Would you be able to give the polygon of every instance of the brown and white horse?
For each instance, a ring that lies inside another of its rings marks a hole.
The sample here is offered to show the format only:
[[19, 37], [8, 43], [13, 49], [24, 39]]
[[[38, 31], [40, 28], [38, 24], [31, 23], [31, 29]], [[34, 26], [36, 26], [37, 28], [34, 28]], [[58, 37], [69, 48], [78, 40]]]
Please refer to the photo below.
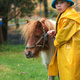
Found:
[[[48, 66], [50, 62], [50, 60], [51, 60], [54, 53], [55, 49], [53, 42], [53, 38], [52, 38], [46, 34], [48, 32], [46, 31], [53, 30], [55, 26], [55, 21], [50, 20], [46, 19], [44, 19], [40, 21], [27, 21], [27, 23], [22, 30], [22, 37], [24, 37], [27, 42], [26, 48], [24, 52], [24, 53], [27, 58], [38, 57], [40, 52], [42, 57], [43, 63], [45, 65], [46, 67], [48, 71]], [[54, 80], [54, 77], [53, 76], [49, 76], [48, 79], [49, 80]]]

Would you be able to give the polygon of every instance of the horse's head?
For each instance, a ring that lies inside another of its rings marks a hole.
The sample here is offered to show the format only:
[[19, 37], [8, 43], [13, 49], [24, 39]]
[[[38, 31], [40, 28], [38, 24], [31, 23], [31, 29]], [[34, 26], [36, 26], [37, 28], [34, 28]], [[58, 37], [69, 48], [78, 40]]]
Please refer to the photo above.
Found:
[[49, 40], [45, 40], [44, 42], [44, 37], [46, 32], [47, 34], [48, 29], [44, 23], [44, 21], [26, 21], [28, 22], [24, 27], [22, 31], [23, 38], [24, 36], [27, 42], [26, 49], [25, 47], [24, 53], [27, 58], [37, 57], [38, 56], [40, 51], [42, 50], [40, 49], [47, 50], [49, 48], [48, 41]]

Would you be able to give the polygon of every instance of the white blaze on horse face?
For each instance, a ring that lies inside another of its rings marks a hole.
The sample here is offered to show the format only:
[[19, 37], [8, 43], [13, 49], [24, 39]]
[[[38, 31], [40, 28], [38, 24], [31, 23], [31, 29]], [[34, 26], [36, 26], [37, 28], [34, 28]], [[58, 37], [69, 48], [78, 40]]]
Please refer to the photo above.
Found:
[[27, 43], [26, 47], [29, 47], [30, 45], [31, 44]]

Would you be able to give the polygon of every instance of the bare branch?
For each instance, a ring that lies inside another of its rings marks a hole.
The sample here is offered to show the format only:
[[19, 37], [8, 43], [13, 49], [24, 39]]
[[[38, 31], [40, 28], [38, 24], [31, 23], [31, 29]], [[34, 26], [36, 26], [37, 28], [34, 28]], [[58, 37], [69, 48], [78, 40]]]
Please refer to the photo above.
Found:
[[14, 18], [20, 14], [20, 13], [19, 11], [16, 15], [8, 19], [8, 21]]

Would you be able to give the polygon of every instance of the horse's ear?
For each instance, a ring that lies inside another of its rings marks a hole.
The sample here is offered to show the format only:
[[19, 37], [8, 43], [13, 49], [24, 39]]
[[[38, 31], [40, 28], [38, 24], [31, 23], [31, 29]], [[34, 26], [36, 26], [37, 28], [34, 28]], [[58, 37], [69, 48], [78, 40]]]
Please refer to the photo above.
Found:
[[40, 21], [43, 23], [45, 23], [45, 20]]
[[41, 25], [41, 22], [39, 21], [37, 21], [37, 25]]
[[26, 19], [26, 23], [29, 23], [28, 19], [27, 21]]
[[40, 23], [40, 21], [37, 22]]

